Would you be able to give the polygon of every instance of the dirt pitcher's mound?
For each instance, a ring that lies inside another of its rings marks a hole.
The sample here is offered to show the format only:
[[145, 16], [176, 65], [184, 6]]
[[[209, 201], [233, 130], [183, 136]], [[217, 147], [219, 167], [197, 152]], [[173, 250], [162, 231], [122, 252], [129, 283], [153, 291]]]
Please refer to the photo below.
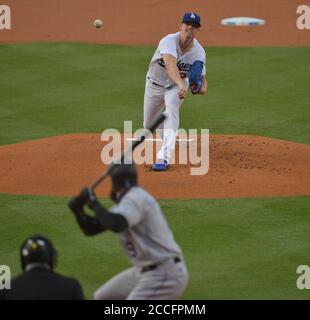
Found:
[[[204, 198], [248, 197], [310, 195], [310, 146], [302, 144], [262, 137], [229, 135], [213, 135], [210, 139], [210, 162], [209, 171], [206, 175], [198, 176], [190, 176], [190, 165], [174, 165], [166, 172], [151, 172], [149, 166], [139, 166], [139, 179], [141, 184], [158, 198], [174, 198], [181, 199]], [[10, 145], [0, 147], [0, 192], [12, 194], [67, 195], [73, 195], [78, 193], [82, 187], [88, 185], [104, 171], [105, 167], [101, 161], [101, 151], [106, 143], [100, 141], [100, 134], [76, 134], [47, 138]], [[110, 185], [106, 183], [97, 190], [99, 195], [108, 196]]]

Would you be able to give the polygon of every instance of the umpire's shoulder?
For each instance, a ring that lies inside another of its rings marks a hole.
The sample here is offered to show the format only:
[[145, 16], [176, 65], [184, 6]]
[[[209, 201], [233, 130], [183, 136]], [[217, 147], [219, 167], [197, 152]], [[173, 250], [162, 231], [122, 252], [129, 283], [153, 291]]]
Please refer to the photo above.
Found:
[[84, 299], [84, 296], [81, 284], [80, 283], [78, 280], [72, 277], [65, 276], [57, 273], [53, 273], [56, 280], [57, 277], [57, 281], [63, 285], [64, 287], [69, 288], [72, 290], [75, 299]]
[[55, 272], [54, 274], [53, 272], [54, 277], [66, 284], [75, 286], [75, 285], [79, 284], [79, 281], [76, 279], [72, 277], [66, 276]]

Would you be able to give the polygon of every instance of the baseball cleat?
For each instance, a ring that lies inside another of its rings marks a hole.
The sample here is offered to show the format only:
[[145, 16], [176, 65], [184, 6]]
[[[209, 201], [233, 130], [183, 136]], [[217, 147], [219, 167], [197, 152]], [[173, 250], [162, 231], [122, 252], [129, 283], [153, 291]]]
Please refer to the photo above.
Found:
[[157, 163], [153, 164], [152, 169], [154, 171], [166, 171], [168, 169], [169, 165], [167, 161], [164, 161], [164, 163]]

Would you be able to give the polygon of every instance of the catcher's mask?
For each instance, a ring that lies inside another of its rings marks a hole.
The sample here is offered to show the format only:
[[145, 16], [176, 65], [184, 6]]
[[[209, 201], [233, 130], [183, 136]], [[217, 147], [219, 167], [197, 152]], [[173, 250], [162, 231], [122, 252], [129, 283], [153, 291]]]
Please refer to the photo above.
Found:
[[58, 254], [51, 241], [45, 237], [40, 235], [33, 235], [25, 240], [22, 245], [20, 250], [21, 264], [23, 271], [28, 264], [37, 263], [47, 264], [52, 270], [56, 266]]

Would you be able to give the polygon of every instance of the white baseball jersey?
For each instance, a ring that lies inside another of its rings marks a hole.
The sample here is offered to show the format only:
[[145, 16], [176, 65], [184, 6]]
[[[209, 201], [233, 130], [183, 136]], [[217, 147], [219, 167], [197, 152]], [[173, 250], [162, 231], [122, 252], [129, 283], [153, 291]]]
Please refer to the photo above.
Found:
[[185, 86], [189, 86], [188, 79], [188, 73], [191, 66], [195, 60], [204, 61], [204, 67], [202, 73], [204, 77], [206, 73], [206, 55], [203, 48], [196, 39], [194, 39], [192, 48], [184, 54], [181, 51], [179, 41], [180, 32], [168, 35], [160, 40], [159, 44], [150, 62], [147, 74], [144, 98], [144, 127], [149, 127], [156, 116], [162, 109], [164, 104], [167, 118], [159, 128], [162, 129], [173, 129], [171, 130], [164, 130], [162, 133], [163, 144], [157, 155], [157, 159], [166, 161], [169, 163], [171, 158], [172, 152], [175, 146], [175, 140], [177, 131], [179, 127], [179, 110], [184, 100], [179, 98], [178, 94], [179, 90], [178, 86], [169, 78], [162, 56], [164, 54], [169, 54], [173, 56], [177, 59], [177, 66], [179, 70]]
[[114, 206], [110, 211], [121, 214], [125, 217], [129, 225], [127, 230], [118, 234], [124, 251], [135, 266], [140, 267], [152, 265], [173, 257], [181, 256], [181, 251], [175, 240], [162, 211], [158, 203], [150, 194], [140, 187], [133, 187], [125, 194], [118, 205]]
[[180, 72], [181, 78], [185, 79], [188, 75], [189, 70], [194, 61], [199, 60], [204, 62], [204, 67], [202, 75], [206, 75], [206, 70], [205, 66], [206, 60], [206, 56], [204, 48], [202, 47], [196, 39], [194, 39], [193, 47], [188, 51], [184, 55], [181, 51], [179, 43], [179, 36], [180, 32], [176, 32], [178, 33], [168, 35], [160, 40], [159, 44], [151, 60], [148, 71], [147, 75], [155, 82], [160, 85], [167, 87], [171, 86], [175, 84], [169, 77], [167, 72], [165, 66], [162, 56], [164, 54], [169, 54], [173, 56], [177, 59], [177, 66]]

